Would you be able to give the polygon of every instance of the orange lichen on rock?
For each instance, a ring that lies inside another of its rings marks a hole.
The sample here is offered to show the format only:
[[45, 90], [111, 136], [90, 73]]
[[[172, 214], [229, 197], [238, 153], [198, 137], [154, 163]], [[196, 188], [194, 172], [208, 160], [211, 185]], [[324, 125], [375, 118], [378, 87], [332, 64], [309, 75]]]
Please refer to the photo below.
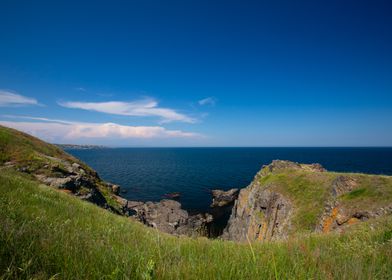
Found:
[[333, 223], [336, 219], [336, 215], [337, 216], [339, 211], [338, 207], [336, 207], [332, 209], [332, 211], [331, 216], [326, 219], [323, 225], [323, 233], [326, 233], [330, 231]]
[[59, 191], [69, 194], [72, 194], [72, 191], [67, 189], [59, 189]]
[[265, 222], [263, 222], [260, 232], [257, 239], [260, 241], [264, 240], [267, 229], [267, 223]]
[[350, 225], [351, 225], [355, 224], [360, 221], [360, 220], [354, 217], [352, 218], [351, 218], [346, 222]]

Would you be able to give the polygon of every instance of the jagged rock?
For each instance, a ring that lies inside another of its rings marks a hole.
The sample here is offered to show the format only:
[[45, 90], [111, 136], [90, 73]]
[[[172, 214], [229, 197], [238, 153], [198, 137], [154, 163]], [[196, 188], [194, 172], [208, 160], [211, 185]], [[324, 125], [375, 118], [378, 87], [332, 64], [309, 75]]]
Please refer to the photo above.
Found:
[[283, 160], [273, 160], [271, 164], [263, 166], [261, 171], [265, 174], [266, 173], [272, 173], [279, 170], [289, 169], [300, 170], [304, 170], [312, 172], [325, 172], [326, 170], [323, 166], [317, 163], [309, 164], [300, 164], [300, 163]]
[[121, 187], [118, 185], [110, 183], [106, 183], [107, 186], [113, 194], [118, 195], [119, 195], [121, 191]]
[[266, 240], [270, 240], [283, 239], [287, 237], [291, 223], [292, 205], [290, 201], [281, 194], [271, 191], [267, 188], [260, 191], [259, 185], [255, 183], [244, 189], [241, 190], [238, 198], [235, 203], [228, 224], [223, 233], [222, 238], [238, 241], [247, 241], [248, 238], [251, 241], [257, 240], [261, 241]]
[[79, 170], [81, 168], [80, 164], [76, 163], [72, 163], [71, 165], [73, 170]]
[[179, 199], [181, 197], [181, 193], [179, 192], [174, 192], [172, 193], [167, 193], [163, 195], [165, 198], [170, 199]]
[[174, 200], [165, 199], [158, 202], [147, 202], [127, 201], [127, 208], [134, 213], [133, 217], [145, 224], [151, 227], [157, 228], [159, 230], [167, 233], [179, 235], [206, 235], [208, 224], [212, 222], [212, 216], [208, 214], [189, 215], [187, 211], [181, 208], [181, 204]]
[[59, 177], [61, 178], [55, 177], [46, 177], [45, 175], [39, 174], [35, 176], [38, 180], [47, 185], [60, 189], [65, 189], [69, 190], [73, 192], [76, 190], [76, 185], [75, 178], [73, 177], [63, 177], [65, 178]]
[[214, 190], [211, 191], [213, 197], [213, 201], [210, 207], [222, 207], [227, 205], [235, 201], [235, 199], [237, 199], [239, 191], [238, 189], [234, 188], [227, 191], [219, 190], [218, 189]]
[[84, 200], [88, 201], [97, 205], [104, 208], [107, 208], [107, 202], [105, 198], [100, 191], [99, 192], [96, 188], [92, 188], [88, 194], [80, 196], [78, 197]]
[[333, 194], [335, 197], [338, 196], [342, 195], [351, 191], [355, 188], [356, 188], [358, 184], [357, 183], [355, 179], [349, 176], [346, 176], [342, 175], [340, 176], [339, 176], [334, 180], [332, 184], [333, 188]]

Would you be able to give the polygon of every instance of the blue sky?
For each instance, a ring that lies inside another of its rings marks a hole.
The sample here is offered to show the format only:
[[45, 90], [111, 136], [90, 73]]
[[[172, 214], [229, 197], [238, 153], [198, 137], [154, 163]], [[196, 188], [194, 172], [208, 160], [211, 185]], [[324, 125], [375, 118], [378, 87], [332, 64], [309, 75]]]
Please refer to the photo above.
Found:
[[114, 146], [392, 146], [392, 3], [388, 1], [156, 1], [149, 0], [121, 1], [13, 1], [3, 0], [0, 4], [0, 123], [26, 131], [51, 142], [64, 143], [99, 144]]

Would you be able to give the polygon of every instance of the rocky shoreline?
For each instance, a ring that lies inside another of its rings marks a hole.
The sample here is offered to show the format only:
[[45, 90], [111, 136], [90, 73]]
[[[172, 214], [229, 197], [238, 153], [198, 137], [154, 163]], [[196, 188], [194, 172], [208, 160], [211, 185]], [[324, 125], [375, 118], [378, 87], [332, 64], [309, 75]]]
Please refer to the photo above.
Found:
[[[181, 208], [180, 193], [168, 194], [166, 196], [174, 199], [163, 199], [158, 202], [130, 201], [120, 196], [122, 192], [120, 186], [102, 181], [96, 172], [78, 163], [56, 158], [45, 156], [50, 162], [42, 167], [38, 172], [33, 172], [36, 179], [45, 184], [95, 204], [118, 214], [124, 215], [163, 232], [175, 235], [184, 235], [193, 237], [202, 236], [213, 238], [218, 237], [225, 239], [237, 241], [256, 240], [274, 240], [287, 239], [293, 230], [293, 219], [297, 207], [291, 198], [281, 191], [277, 191], [273, 185], [264, 185], [259, 182], [264, 179], [282, 172], [300, 171], [310, 176], [328, 173], [320, 164], [302, 164], [286, 161], [275, 160], [269, 165], [263, 167], [249, 186], [240, 190], [235, 188], [225, 191], [217, 189], [211, 190], [212, 203], [209, 213], [203, 213], [189, 214], [186, 210]], [[354, 176], [339, 175], [331, 182], [330, 193], [325, 203], [323, 211], [316, 225], [311, 231], [320, 232], [338, 231], [352, 224], [385, 215], [392, 214], [392, 204], [373, 209], [349, 207], [342, 204], [338, 198], [358, 188], [360, 180]], [[102, 186], [109, 191], [112, 197], [120, 207], [116, 208], [109, 205], [107, 200], [102, 192]], [[19, 171], [31, 173], [30, 167], [21, 167]], [[7, 163], [8, 167], [13, 163]]]
[[[19, 171], [31, 174], [39, 181], [44, 184], [65, 192], [109, 210], [118, 214], [127, 216], [148, 226], [170, 234], [177, 235], [215, 237], [216, 234], [211, 234], [210, 228], [213, 227], [214, 215], [207, 213], [198, 213], [191, 215], [185, 210], [181, 208], [181, 203], [177, 201], [180, 197], [180, 193], [167, 194], [164, 196], [172, 199], [163, 199], [158, 202], [129, 201], [121, 196], [122, 191], [120, 186], [118, 185], [102, 181], [96, 172], [82, 166], [81, 164], [62, 159], [45, 156], [49, 163], [44, 165], [38, 170], [32, 170], [28, 166], [19, 168]], [[233, 189], [228, 191], [214, 190], [211, 192], [213, 200], [211, 207], [218, 209], [229, 204], [233, 204], [239, 189]], [[120, 207], [118, 208], [111, 207], [102, 192], [102, 187], [108, 190], [113, 198]], [[219, 211], [215, 209], [214, 213], [219, 217]], [[8, 163], [7, 166], [12, 166], [12, 163]]]

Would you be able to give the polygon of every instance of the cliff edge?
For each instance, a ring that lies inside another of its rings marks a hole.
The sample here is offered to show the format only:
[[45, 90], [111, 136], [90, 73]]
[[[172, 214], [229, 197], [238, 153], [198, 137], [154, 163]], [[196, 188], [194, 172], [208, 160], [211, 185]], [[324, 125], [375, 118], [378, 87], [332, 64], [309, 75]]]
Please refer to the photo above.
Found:
[[265, 166], [258, 172], [253, 181], [249, 186], [241, 190], [232, 210], [230, 218], [222, 236], [223, 239], [238, 241], [253, 241], [282, 240], [299, 234], [315, 232], [327, 233], [333, 231], [342, 231], [349, 226], [366, 220], [392, 214], [392, 177], [387, 176], [329, 172], [319, 164], [301, 164], [288, 161], [276, 160]]

